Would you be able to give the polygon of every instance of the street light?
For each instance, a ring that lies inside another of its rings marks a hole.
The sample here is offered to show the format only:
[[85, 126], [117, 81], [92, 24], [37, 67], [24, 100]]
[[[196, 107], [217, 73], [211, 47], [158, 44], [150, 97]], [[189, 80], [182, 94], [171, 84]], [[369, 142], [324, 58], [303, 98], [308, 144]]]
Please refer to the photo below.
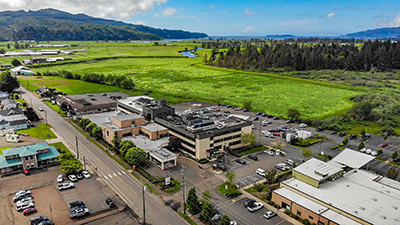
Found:
[[145, 208], [145, 192], [147, 188], [146, 186], [143, 186], [142, 192], [143, 196], [143, 224], [146, 224]]

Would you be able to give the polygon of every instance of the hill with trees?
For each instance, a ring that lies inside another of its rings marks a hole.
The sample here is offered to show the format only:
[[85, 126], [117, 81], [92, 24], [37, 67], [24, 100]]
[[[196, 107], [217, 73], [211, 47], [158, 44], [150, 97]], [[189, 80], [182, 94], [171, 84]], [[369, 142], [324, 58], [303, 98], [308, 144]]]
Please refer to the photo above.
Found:
[[66, 40], [70, 41], [93, 40], [150, 40], [173, 39], [205, 38], [209, 36], [204, 33], [191, 32], [180, 30], [157, 29], [147, 26], [130, 24], [119, 21], [105, 19], [92, 17], [84, 14], [73, 14], [49, 8], [36, 11], [6, 11], [0, 12], [0, 41], [34, 40], [39, 41], [62, 41]]
[[370, 30], [363, 31], [347, 34], [343, 37], [348, 38], [352, 38], [371, 39], [400, 39], [400, 27], [394, 27], [392, 28], [382, 28]]

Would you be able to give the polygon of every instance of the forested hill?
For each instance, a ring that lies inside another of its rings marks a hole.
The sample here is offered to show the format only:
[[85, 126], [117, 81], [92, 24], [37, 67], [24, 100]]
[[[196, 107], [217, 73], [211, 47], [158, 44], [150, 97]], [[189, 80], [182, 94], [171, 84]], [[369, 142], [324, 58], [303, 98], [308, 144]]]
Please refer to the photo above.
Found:
[[353, 38], [372, 39], [400, 39], [400, 27], [397, 27], [393, 28], [383, 28], [371, 30], [364, 31], [353, 33], [347, 34], [343, 37], [349, 38]]
[[83, 14], [73, 14], [53, 9], [43, 9], [36, 11], [6, 11], [0, 12], [0, 41], [31, 40], [45, 41], [66, 40], [146, 40], [177, 39], [204, 38], [209, 36], [204, 33], [198, 33], [179, 30], [175, 30], [159, 29], [141, 25], [130, 24], [119, 21], [96, 18]]

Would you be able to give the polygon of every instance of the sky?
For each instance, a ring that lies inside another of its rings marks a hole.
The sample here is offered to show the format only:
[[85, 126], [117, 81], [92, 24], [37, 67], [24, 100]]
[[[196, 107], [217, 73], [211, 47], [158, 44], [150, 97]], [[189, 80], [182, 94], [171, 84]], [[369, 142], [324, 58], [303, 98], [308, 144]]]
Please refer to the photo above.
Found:
[[246, 1], [236, 0], [196, 0], [82, 0], [0, 0], [0, 10], [35, 10], [47, 8], [52, 8], [73, 13], [83, 13], [96, 17], [119, 20], [129, 23], [147, 25], [152, 27], [170, 29], [179, 29], [206, 33], [211, 36], [259, 36], [281, 34], [290, 34], [302, 36], [335, 36], [370, 29], [385, 27], [400, 27], [400, 0], [394, 0], [261, 0], [250, 0]]

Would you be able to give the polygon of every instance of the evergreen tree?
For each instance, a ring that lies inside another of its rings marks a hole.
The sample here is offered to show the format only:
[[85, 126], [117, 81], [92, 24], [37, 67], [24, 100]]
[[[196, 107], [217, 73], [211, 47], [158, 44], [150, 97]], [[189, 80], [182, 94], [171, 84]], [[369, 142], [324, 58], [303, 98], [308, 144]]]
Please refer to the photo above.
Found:
[[201, 212], [200, 219], [205, 222], [207, 223], [207, 222], [211, 221], [212, 217], [214, 214], [214, 210], [212, 206], [209, 202], [205, 202], [203, 208]]
[[0, 74], [0, 91], [5, 92], [11, 93], [15, 89], [19, 88], [20, 86], [20, 84], [16, 77], [12, 76], [9, 71], [5, 71]]
[[358, 146], [358, 148], [359, 150], [365, 148], [365, 145], [363, 141], [362, 140]]
[[229, 225], [231, 224], [231, 220], [229, 216], [226, 214], [224, 214], [221, 219], [219, 223], [219, 225]]
[[193, 215], [199, 213], [201, 209], [200, 204], [198, 200], [198, 198], [195, 187], [192, 187], [189, 191], [187, 198], [187, 207], [190, 213], [191, 212]]

